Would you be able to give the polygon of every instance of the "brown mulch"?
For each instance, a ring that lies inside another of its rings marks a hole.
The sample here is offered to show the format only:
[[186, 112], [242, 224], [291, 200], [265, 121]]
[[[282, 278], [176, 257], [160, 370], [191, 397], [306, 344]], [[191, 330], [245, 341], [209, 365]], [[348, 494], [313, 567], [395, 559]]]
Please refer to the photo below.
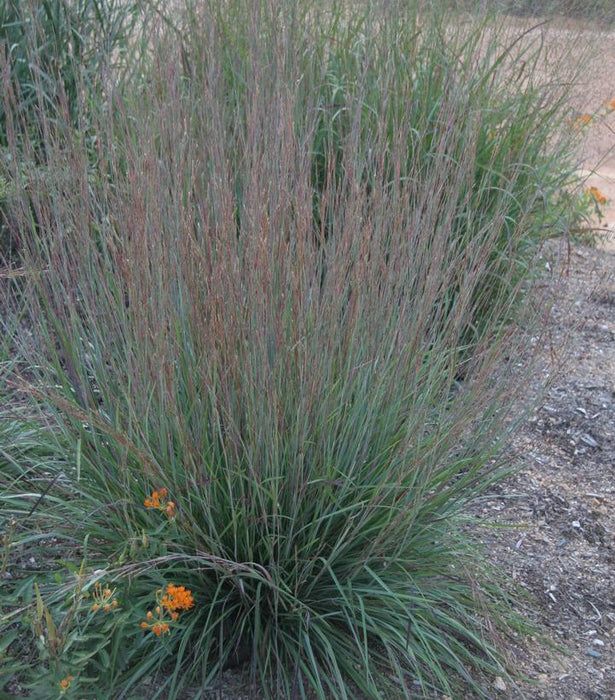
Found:
[[499, 678], [492, 681], [493, 696], [549, 699], [596, 700], [615, 697], [615, 251], [574, 246], [569, 256], [561, 253], [561, 246], [550, 246], [545, 253], [555, 269], [559, 264], [563, 277], [542, 353], [542, 371], [547, 375], [556, 371], [548, 390], [541, 396], [534, 411], [516, 434], [511, 445], [522, 470], [493, 489], [492, 497], [480, 506], [480, 514], [489, 522], [514, 526], [487, 531], [483, 537], [490, 557], [518, 590], [529, 594], [531, 617], [541, 632], [540, 638], [522, 639], [508, 651], [516, 668], [529, 679], [517, 688]]

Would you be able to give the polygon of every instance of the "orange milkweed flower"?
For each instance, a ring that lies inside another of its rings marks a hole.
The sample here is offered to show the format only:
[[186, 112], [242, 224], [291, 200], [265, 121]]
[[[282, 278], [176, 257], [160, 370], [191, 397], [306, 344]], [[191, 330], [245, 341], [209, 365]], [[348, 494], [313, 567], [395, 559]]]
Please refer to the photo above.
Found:
[[579, 131], [585, 126], [589, 125], [593, 120], [592, 115], [586, 113], [586, 114], [579, 115], [572, 119], [571, 120], [572, 125], [575, 131]]
[[162, 597], [160, 602], [163, 607], [170, 612], [173, 612], [177, 610], [188, 610], [194, 606], [194, 599], [190, 590], [186, 590], [185, 586], [176, 586], [172, 584], [168, 584], [166, 588], [166, 593]]
[[61, 679], [59, 683], [62, 691], [63, 691], [67, 690], [70, 686], [72, 682], [73, 678], [73, 676], [69, 674], [69, 675], [62, 679]]
[[153, 625], [152, 628], [153, 633], [157, 636], [159, 636], [164, 633], [168, 633], [171, 629], [167, 623], [158, 622]]
[[589, 195], [595, 199], [598, 204], [603, 205], [608, 202], [608, 198], [596, 187], [591, 186], [586, 190]]
[[171, 627], [168, 621], [175, 622], [179, 615], [178, 610], [190, 610], [194, 605], [194, 599], [190, 590], [188, 590], [183, 586], [177, 586], [173, 584], [168, 584], [164, 592], [162, 588], [156, 591], [156, 605], [153, 611], [149, 610], [146, 614], [146, 621], [140, 622], [140, 627], [144, 629], [149, 629], [158, 637], [166, 633], [170, 632]]
[[145, 507], [149, 509], [164, 510], [166, 513], [169, 519], [174, 519], [176, 512], [176, 504], [172, 501], [167, 501], [168, 490], [164, 487], [152, 492], [151, 496], [145, 498], [143, 503]]
[[94, 588], [93, 596], [94, 602], [90, 609], [92, 612], [96, 612], [101, 609], [105, 612], [108, 612], [113, 609], [114, 611], [118, 606], [118, 602], [115, 597], [116, 589], [111, 589], [107, 586], [103, 587], [100, 582], [96, 582]]

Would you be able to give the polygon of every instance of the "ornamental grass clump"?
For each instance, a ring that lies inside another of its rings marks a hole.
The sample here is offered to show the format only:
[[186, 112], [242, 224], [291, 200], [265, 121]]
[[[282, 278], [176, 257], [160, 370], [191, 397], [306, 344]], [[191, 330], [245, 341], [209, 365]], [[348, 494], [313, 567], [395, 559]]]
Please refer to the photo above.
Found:
[[[153, 696], [176, 697], [190, 683], [205, 693], [231, 664], [246, 663], [253, 683], [271, 697], [409, 696], [479, 690], [482, 677], [503, 668], [498, 643], [511, 620], [505, 594], [488, 575], [469, 525], [468, 503], [503, 474], [504, 421], [522, 390], [532, 318], [520, 292], [531, 285], [532, 240], [554, 213], [550, 196], [567, 177], [563, 157], [544, 150], [557, 136], [540, 110], [546, 95], [533, 85], [511, 94], [509, 76], [498, 71], [514, 47], [501, 48], [480, 23], [449, 33], [440, 17], [391, 1], [334, 11], [328, 5], [230, 0], [189, 7], [187, 27], [169, 17], [151, 38], [152, 64], [129, 94], [109, 84], [106, 102], [87, 117], [96, 135], [96, 159], [78, 131], [41, 112], [44, 151], [13, 142], [7, 174], [20, 158], [39, 158], [52, 176], [33, 181], [12, 211], [27, 273], [19, 290], [28, 308], [27, 372], [14, 372], [11, 380], [39, 409], [44, 459], [11, 460], [2, 494], [3, 510], [20, 523], [13, 548], [45, 563], [36, 573], [20, 568], [24, 555], [9, 563], [11, 591], [3, 600], [3, 624], [16, 626], [34, 603], [34, 583], [52, 619], [68, 619], [77, 632], [49, 658], [28, 650], [28, 665], [52, 671], [65, 692], [130, 697], [148, 681]], [[35, 688], [42, 681], [21, 667], [10, 678]], [[83, 608], [76, 604], [76, 586], [94, 594]], [[20, 133], [19, 114], [9, 114], [11, 134]], [[549, 110], [557, 110], [559, 93], [552, 93]]]
[[36, 138], [38, 122], [37, 113], [42, 107], [58, 118], [76, 120], [81, 99], [88, 93], [86, 98], [101, 98], [101, 85], [107, 72], [113, 68], [123, 70], [126, 65], [124, 58], [129, 47], [135, 50], [135, 25], [139, 19], [138, 4], [131, 0], [0, 0], [0, 54], [5, 84], [10, 83], [12, 90], [12, 104], [0, 103], [0, 146], [7, 147], [6, 109], [19, 111], [20, 116], [30, 129], [30, 138]]

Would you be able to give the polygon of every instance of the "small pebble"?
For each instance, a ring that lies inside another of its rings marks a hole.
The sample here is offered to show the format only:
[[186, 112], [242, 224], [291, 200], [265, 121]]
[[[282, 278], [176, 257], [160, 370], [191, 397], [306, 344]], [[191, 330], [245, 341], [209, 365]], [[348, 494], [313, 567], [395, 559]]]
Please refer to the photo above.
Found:
[[597, 659], [601, 658], [602, 654], [593, 649], [590, 649], [585, 653], [589, 656]]
[[592, 641], [593, 645], [603, 647], [605, 646], [604, 640], [603, 642], [602, 640], [597, 638]]
[[503, 692], [507, 691], [507, 687], [504, 681], [501, 677], [496, 677], [493, 684], [496, 690]]

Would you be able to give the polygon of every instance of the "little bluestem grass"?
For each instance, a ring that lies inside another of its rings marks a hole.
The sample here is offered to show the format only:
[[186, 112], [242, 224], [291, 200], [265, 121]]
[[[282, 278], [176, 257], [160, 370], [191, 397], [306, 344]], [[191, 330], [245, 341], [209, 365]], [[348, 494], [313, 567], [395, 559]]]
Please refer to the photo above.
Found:
[[[79, 129], [40, 111], [44, 148], [27, 139], [28, 125], [8, 110], [12, 157], [4, 166], [16, 190], [10, 221], [22, 245], [30, 341], [21, 349], [30, 366], [10, 378], [40, 411], [41, 459], [11, 460], [2, 494], [3, 511], [18, 524], [8, 564], [12, 589], [2, 612], [5, 625], [17, 625], [28, 612], [39, 643], [28, 654], [37, 676], [15, 668], [5, 677], [36, 692], [127, 697], [146, 684], [152, 697], [176, 697], [189, 683], [208, 690], [228, 665], [247, 663], [254, 684], [270, 697], [422, 696], [480, 690], [483, 674], [505, 672], [499, 644], [513, 618], [504, 592], [491, 577], [467, 522], [467, 504], [507, 471], [500, 451], [524, 385], [529, 332], [536, 320], [525, 303], [535, 247], [572, 172], [555, 128], [565, 95], [560, 84], [538, 81], [539, 45], [509, 41], [482, 20], [456, 29], [437, 15], [390, 1], [333, 10], [326, 4], [227, 1], [187, 5], [183, 14], [164, 17], [148, 40], [152, 61], [135, 82], [117, 89], [110, 80], [104, 104], [78, 112], [96, 138], [85, 144]], [[173, 620], [160, 603], [168, 585], [188, 590], [195, 603]], [[23, 159], [37, 161], [27, 192], [16, 170]], [[516, 83], [509, 74], [516, 50], [526, 63]], [[30, 576], [22, 562], [26, 554], [43, 565]]]

